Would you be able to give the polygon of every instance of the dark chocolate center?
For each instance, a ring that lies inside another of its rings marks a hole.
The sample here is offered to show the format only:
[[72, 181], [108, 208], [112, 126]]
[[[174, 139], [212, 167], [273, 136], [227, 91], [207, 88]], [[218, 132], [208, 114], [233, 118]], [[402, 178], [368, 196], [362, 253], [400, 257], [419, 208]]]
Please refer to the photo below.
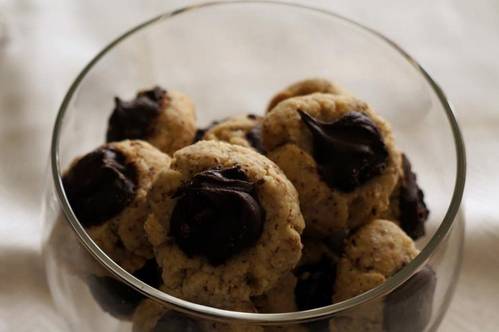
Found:
[[336, 267], [328, 258], [323, 258], [319, 263], [306, 265], [299, 267], [295, 273], [298, 280], [295, 289], [295, 300], [298, 310], [306, 310], [326, 306], [332, 303], [332, 295], [336, 273]]
[[388, 155], [385, 145], [377, 127], [368, 116], [359, 112], [349, 112], [337, 121], [325, 122], [312, 117], [303, 111], [298, 110], [302, 120], [313, 135], [314, 151], [313, 149], [314, 158], [318, 164], [320, 175], [329, 186], [344, 192], [350, 192], [362, 185], [377, 175], [381, 174], [385, 168]]
[[207, 126], [203, 128], [198, 128], [196, 131], [195, 136], [193, 142], [193, 144], [203, 139], [203, 138], [207, 131], [221, 122], [221, 121], [216, 120], [214, 121], [213, 121]]
[[111, 148], [104, 147], [96, 150], [86, 155], [78, 161], [67, 173], [63, 178], [63, 185], [70, 204], [77, 217], [83, 226], [87, 227], [99, 224], [121, 212], [133, 199], [135, 195], [137, 180], [136, 170], [133, 164], [127, 162], [125, 156], [120, 152]]
[[212, 265], [223, 264], [230, 257], [255, 244], [263, 231], [264, 211], [257, 199], [255, 184], [249, 181], [245, 173], [238, 167], [220, 169], [211, 169], [196, 174], [191, 181], [181, 188], [176, 194], [178, 200], [173, 211], [171, 219], [170, 233], [180, 248], [189, 256], [205, 256]]
[[153, 287], [158, 288], [161, 284], [162, 280], [161, 275], [161, 271], [155, 260], [156, 259], [149, 259], [142, 268], [132, 274], [137, 278]]
[[401, 227], [411, 238], [415, 240], [425, 235], [425, 228], [424, 224], [428, 217], [429, 211], [424, 201], [424, 194], [418, 185], [416, 174], [412, 170], [411, 165], [405, 154], [402, 154], [402, 163], [404, 174], [400, 191], [400, 199], [399, 203], [400, 215], [400, 221]]
[[[256, 151], [263, 154], [265, 152], [262, 141], [262, 125], [260, 122], [255, 124], [255, 125], [251, 130], [247, 132], [245, 136], [247, 140]], [[248, 118], [250, 119], [255, 120], [258, 118], [254, 115], [249, 113]]]
[[128, 101], [123, 101], [119, 98], [115, 97], [115, 107], [109, 120], [109, 124], [106, 138], [107, 142], [116, 141], [120, 141], [126, 139], [144, 139], [148, 137], [152, 134], [155, 120], [159, 115], [164, 105], [164, 101], [167, 96], [167, 92], [158, 86], [152, 89], [140, 92], [135, 99]]

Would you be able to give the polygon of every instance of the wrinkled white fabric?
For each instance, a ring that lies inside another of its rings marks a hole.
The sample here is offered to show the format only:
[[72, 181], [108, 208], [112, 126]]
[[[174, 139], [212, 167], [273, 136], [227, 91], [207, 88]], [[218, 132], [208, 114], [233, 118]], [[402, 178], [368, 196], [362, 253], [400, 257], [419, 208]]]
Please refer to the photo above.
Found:
[[[168, 0], [130, 1], [0, 0], [0, 331], [67, 331], [52, 305], [40, 257], [41, 223], [39, 217], [39, 208], [47, 171], [48, 151], [51, 131], [57, 108], [66, 90], [81, 68], [111, 39], [129, 27], [160, 12], [190, 3], [184, 0]], [[466, 140], [469, 166], [466, 196], [464, 202], [467, 231], [463, 270], [453, 302], [440, 331], [495, 331], [499, 323], [497, 312], [499, 289], [499, 216], [496, 209], [499, 192], [499, 102], [499, 2], [492, 0], [439, 0], [405, 1], [315, 0], [307, 3], [335, 11], [374, 28], [396, 41], [419, 61], [443, 87], [454, 104]]]

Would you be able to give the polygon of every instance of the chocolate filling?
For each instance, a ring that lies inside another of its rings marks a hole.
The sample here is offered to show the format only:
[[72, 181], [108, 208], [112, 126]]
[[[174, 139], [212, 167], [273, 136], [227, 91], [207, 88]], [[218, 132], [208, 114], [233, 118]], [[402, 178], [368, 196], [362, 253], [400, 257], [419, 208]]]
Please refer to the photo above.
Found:
[[405, 154], [402, 154], [402, 163], [404, 175], [401, 185], [399, 206], [400, 212], [400, 226], [411, 238], [415, 240], [425, 235], [425, 226], [424, 224], [428, 217], [429, 211], [424, 201], [424, 194], [418, 185], [416, 174], [412, 170], [411, 164]]
[[318, 166], [320, 175], [329, 186], [344, 192], [351, 192], [385, 170], [388, 153], [379, 130], [369, 117], [359, 112], [349, 112], [337, 121], [325, 122], [312, 117], [303, 111], [298, 110], [302, 120], [308, 128], [313, 136], [313, 154]]
[[208, 130], [209, 130], [220, 123], [222, 121], [215, 120], [217, 121], [212, 121], [209, 125], [203, 128], [198, 128], [196, 131], [195, 136], [193, 142], [193, 144], [203, 139], [204, 136]]
[[161, 275], [161, 271], [155, 260], [156, 259], [149, 259], [142, 268], [133, 273], [134, 276], [144, 282], [153, 287], [157, 288], [161, 285], [162, 279]]
[[298, 310], [306, 310], [326, 306], [332, 303], [332, 295], [336, 274], [336, 266], [326, 258], [323, 258], [319, 263], [306, 265], [299, 267], [295, 273], [298, 280], [295, 289], [295, 300]]
[[245, 136], [248, 141], [254, 149], [258, 152], [263, 154], [265, 152], [264, 149], [262, 141], [262, 125], [259, 123], [254, 126], [251, 130], [247, 132]]
[[257, 198], [255, 184], [251, 182], [241, 168], [237, 167], [220, 169], [212, 169], [200, 172], [193, 177], [191, 181], [178, 190], [175, 196], [178, 200], [172, 213], [170, 224], [170, 234], [175, 240], [179, 247], [189, 256], [205, 256], [212, 265], [218, 265], [223, 263], [229, 258], [256, 243], [262, 233], [265, 213]]
[[[123, 283], [112, 277], [107, 276], [101, 277], [93, 275], [88, 277], [88, 283], [92, 294], [103, 310], [115, 316], [120, 317], [131, 315], [140, 302], [145, 298], [142, 294]], [[161, 276], [159, 268], [154, 259], [147, 261], [145, 265], [140, 269], [133, 273], [134, 276], [153, 287], [159, 287], [161, 282]]]
[[154, 126], [154, 122], [161, 112], [165, 105], [165, 101], [167, 97], [167, 92], [159, 87], [158, 87], [138, 93], [136, 98], [130, 101], [123, 101], [117, 97], [115, 99], [115, 107], [109, 119], [108, 129], [106, 138], [107, 142], [115, 141], [119, 141], [127, 139], [146, 139], [152, 134]]
[[108, 147], [104, 147], [93, 151], [77, 161], [75, 165], [71, 168], [63, 178], [63, 185], [70, 204], [75, 214], [84, 227], [88, 227], [100, 224], [106, 220], [118, 214], [132, 201], [135, 196], [137, 181], [136, 169], [133, 164], [127, 162], [125, 156], [119, 151]]
[[152, 331], [153, 332], [176, 332], [180, 331], [187, 332], [202, 332], [202, 330], [196, 321], [188, 317], [182, 315], [173, 311], [168, 311], [159, 319]]
[[419, 332], [424, 330], [428, 323], [432, 314], [433, 298], [437, 281], [435, 272], [428, 266], [427, 266], [414, 275], [400, 287], [388, 295], [385, 299], [383, 324], [384, 324], [384, 331], [393, 332], [403, 331], [408, 332]]

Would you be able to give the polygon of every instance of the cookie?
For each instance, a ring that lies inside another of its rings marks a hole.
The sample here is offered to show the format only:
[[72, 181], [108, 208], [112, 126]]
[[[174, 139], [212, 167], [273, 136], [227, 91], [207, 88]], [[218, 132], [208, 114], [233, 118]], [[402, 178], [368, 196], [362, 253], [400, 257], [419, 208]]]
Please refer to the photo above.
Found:
[[394, 221], [415, 241], [425, 235], [425, 223], [429, 215], [429, 211], [424, 199], [424, 194], [417, 182], [417, 175], [413, 172], [411, 163], [405, 154], [402, 154], [402, 171], [399, 177], [397, 185], [390, 198], [390, 207], [385, 213], [383, 217]]
[[298, 191], [300, 197], [301, 209], [306, 222], [306, 235], [325, 238], [353, 229], [380, 215], [388, 209], [390, 196], [394, 190], [400, 174], [401, 160], [400, 154], [394, 145], [392, 134], [388, 124], [371, 110], [367, 104], [351, 96], [316, 93], [310, 95], [288, 99], [280, 103], [264, 118], [262, 130], [263, 143], [269, 157], [280, 167]]
[[121, 141], [127, 139], [140, 139], [148, 142], [162, 151], [171, 155], [177, 150], [188, 145], [193, 141], [196, 131], [196, 117], [195, 106], [189, 97], [177, 91], [167, 91], [159, 87], [155, 87], [149, 90], [145, 90], [138, 93], [135, 99], [128, 101], [124, 101], [117, 97], [115, 99], [115, 106], [109, 119], [106, 137], [106, 142]]
[[[377, 219], [363, 226], [347, 239], [343, 255], [337, 267], [336, 281], [333, 298], [333, 302], [339, 302], [361, 294], [383, 283], [417, 256], [419, 252], [416, 248], [413, 241], [395, 223], [385, 220]], [[358, 308], [349, 315], [335, 319], [331, 321], [331, 331], [422, 331], [431, 316], [432, 299], [435, 286], [435, 276], [429, 267], [425, 267], [400, 287], [386, 297], [384, 301], [372, 302]]]
[[252, 114], [233, 117], [227, 119], [213, 124], [208, 127], [202, 135], [200, 139], [209, 140], [218, 140], [233, 144], [251, 148], [261, 153], [264, 153], [261, 138], [261, 124], [263, 120], [263, 117]]
[[378, 219], [372, 221], [360, 228], [346, 240], [344, 253], [337, 267], [337, 275], [334, 296], [334, 301], [337, 302], [356, 296], [382, 283], [391, 276], [411, 261], [419, 253], [415, 246], [413, 241], [395, 224], [386, 220]]
[[293, 272], [288, 272], [281, 277], [274, 287], [260, 296], [254, 298], [253, 301], [259, 313], [273, 313], [294, 312], [298, 310], [295, 299], [295, 293], [294, 291], [297, 283], [297, 279]]
[[[150, 211], [147, 201], [147, 194], [160, 171], [169, 166], [170, 158], [146, 142], [136, 140], [132, 141], [127, 140], [104, 145], [74, 161], [63, 177], [63, 185], [70, 204], [76, 216], [90, 236], [103, 251], [119, 265], [134, 276], [153, 286], [157, 285], [157, 265], [154, 260], [152, 247], [148, 241], [144, 228], [144, 224]], [[89, 275], [82, 275], [86, 280], [92, 293], [104, 310], [118, 317], [127, 317], [141, 298], [140, 294], [115, 279], [102, 269], [88, 269]]]
[[250, 297], [259, 295], [273, 287], [281, 276], [294, 268], [300, 258], [302, 246], [300, 238], [304, 225], [296, 191], [278, 167], [264, 156], [248, 148], [217, 141], [202, 141], [175, 152], [170, 168], [161, 173], [150, 192], [149, 199], [153, 211], [145, 226], [150, 242], [154, 245], [156, 258], [162, 268], [165, 287], [168, 293], [191, 301], [223, 308], [232, 303], [249, 301]]
[[[133, 332], [158, 332], [175, 331], [198, 332], [209, 332], [213, 331], [234, 332], [263, 332], [263, 328], [256, 326], [245, 325], [234, 323], [231, 324], [205, 320], [200, 318], [190, 317], [182, 313], [171, 310], [156, 303], [150, 300], [145, 300], [140, 304], [135, 313], [133, 319]], [[238, 306], [230, 308], [226, 308], [227, 310], [246, 311], [254, 311], [251, 306]]]
[[319, 78], [313, 78], [295, 82], [276, 94], [271, 100], [267, 108], [267, 112], [269, 112], [279, 103], [284, 100], [294, 97], [302, 96], [317, 93], [342, 94], [348, 94], [348, 92], [338, 85], [329, 81], [325, 79]]
[[63, 178], [63, 184], [70, 204], [76, 216], [94, 240], [111, 258], [128, 271], [134, 270], [144, 261], [153, 257], [152, 248], [147, 239], [143, 226], [150, 211], [147, 201], [147, 194], [158, 174], [170, 165], [170, 158], [146, 142], [136, 140], [132, 141], [128, 140], [104, 145], [73, 162]]

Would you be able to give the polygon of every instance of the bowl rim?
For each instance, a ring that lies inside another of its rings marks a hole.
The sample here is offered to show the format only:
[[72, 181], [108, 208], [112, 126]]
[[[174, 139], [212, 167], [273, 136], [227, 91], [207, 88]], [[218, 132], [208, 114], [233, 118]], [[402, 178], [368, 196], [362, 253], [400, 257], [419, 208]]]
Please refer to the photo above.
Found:
[[[53, 129], [50, 156], [52, 177], [59, 204], [68, 222], [77, 235], [80, 242], [91, 255], [117, 278], [148, 298], [181, 312], [207, 319], [220, 321], [241, 322], [256, 324], [271, 325], [306, 322], [326, 318], [360, 305], [381, 298], [396, 289], [422, 267], [449, 233], [458, 213], [464, 190], [466, 174], [466, 161], [464, 141], [450, 102], [443, 91], [428, 73], [406, 52], [394, 42], [377, 31], [328, 10], [298, 3], [275, 0], [234, 0], [230, 1], [216, 0], [188, 6], [158, 15], [130, 29], [115, 39], [97, 54], [80, 72], [69, 88], [59, 108]], [[65, 119], [65, 114], [74, 94], [87, 74], [99, 60], [118, 44], [134, 33], [174, 16], [197, 9], [215, 6], [229, 6], [237, 4], [249, 4], [272, 5], [297, 8], [326, 15], [360, 29], [390, 46], [402, 56], [423, 78], [430, 86], [438, 98], [446, 114], [453, 136], [456, 155], [456, 177], [451, 201], [444, 217], [436, 232], [417, 257], [381, 285], [350, 299], [323, 307], [304, 311], [281, 313], [250, 313], [225, 310], [186, 301], [163, 292], [143, 282], [127, 272], [104, 253], [91, 238], [77, 219], [70, 206], [63, 188], [59, 152], [60, 133]]]

